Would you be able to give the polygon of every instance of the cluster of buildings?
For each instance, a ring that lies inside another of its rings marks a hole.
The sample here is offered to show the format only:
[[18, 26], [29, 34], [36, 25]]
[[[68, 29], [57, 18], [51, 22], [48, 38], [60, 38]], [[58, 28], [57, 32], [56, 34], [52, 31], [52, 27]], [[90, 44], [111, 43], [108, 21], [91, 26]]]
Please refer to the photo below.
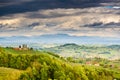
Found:
[[90, 65], [99, 66], [101, 65], [97, 62], [88, 61], [87, 60], [86, 65]]
[[21, 45], [19, 45], [19, 47], [12, 48], [14, 49], [17, 50], [29, 50], [29, 47], [25, 44]]

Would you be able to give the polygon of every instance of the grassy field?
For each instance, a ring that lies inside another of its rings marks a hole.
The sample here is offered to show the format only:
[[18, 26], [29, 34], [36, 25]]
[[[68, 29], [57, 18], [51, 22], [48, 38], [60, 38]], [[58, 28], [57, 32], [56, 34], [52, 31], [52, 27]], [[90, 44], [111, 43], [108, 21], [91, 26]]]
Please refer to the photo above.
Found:
[[0, 67], [0, 80], [17, 80], [20, 76], [23, 71], [21, 70], [14, 69], [10, 68]]

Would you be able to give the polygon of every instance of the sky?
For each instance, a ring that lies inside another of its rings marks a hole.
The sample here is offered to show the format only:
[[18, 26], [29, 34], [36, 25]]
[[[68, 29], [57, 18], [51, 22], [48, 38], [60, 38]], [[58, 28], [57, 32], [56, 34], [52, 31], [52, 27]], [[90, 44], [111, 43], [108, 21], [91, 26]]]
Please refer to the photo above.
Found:
[[47, 35], [66, 34], [66, 35], [78, 37], [85, 36], [90, 37], [117, 38], [117, 39], [120, 38], [120, 10], [119, 8], [117, 9], [111, 7], [120, 7], [120, 0], [0, 0], [0, 37], [4, 37], [21, 36], [25, 36], [29, 37]]

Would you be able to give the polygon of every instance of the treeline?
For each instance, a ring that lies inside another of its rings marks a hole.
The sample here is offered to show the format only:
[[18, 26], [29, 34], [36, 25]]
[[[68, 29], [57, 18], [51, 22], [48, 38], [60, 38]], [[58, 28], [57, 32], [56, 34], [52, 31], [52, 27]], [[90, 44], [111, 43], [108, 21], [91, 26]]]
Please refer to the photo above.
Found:
[[85, 65], [81, 65], [77, 63], [71, 63], [62, 61], [61, 59], [52, 55], [49, 55], [52, 53], [46, 54], [47, 53], [35, 54], [7, 54], [1, 47], [0, 49], [0, 67], [4, 67], [13, 68], [17, 69], [24, 70], [24, 71], [19, 78], [19, 80], [107, 80], [120, 79], [120, 72], [117, 72], [109, 70], [99, 67], [89, 66]]

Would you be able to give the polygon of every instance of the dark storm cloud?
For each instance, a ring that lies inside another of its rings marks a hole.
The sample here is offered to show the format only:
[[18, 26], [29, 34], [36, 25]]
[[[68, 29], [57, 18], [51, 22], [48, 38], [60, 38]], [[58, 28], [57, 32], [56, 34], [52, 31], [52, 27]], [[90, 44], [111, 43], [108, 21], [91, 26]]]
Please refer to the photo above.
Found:
[[[87, 25], [84, 25], [85, 27], [94, 27], [97, 28], [98, 26], [101, 26], [103, 23], [102, 22], [96, 22], [92, 24], [87, 24]], [[96, 26], [97, 26], [97, 27]]]
[[84, 27], [97, 28], [114, 28], [112, 27], [116, 28], [120, 28], [120, 23], [111, 22], [109, 23], [103, 24], [105, 23], [100, 22], [96, 22], [92, 24], [88, 24], [84, 25]]
[[0, 0], [1, 5], [3, 3], [10, 3], [21, 2], [32, 1], [30, 0]]
[[26, 26], [25, 28], [28, 29], [32, 29], [36, 26], [39, 26], [41, 24], [39, 22], [36, 22], [32, 23]]
[[105, 26], [114, 25], [115, 25], [120, 27], [120, 23], [116, 23], [113, 22], [105, 24]]
[[[18, 1], [16, 0], [0, 0], [0, 3], [10, 3], [13, 2], [11, 3]], [[21, 0], [19, 0], [19, 1], [20, 1]]]
[[40, 25], [40, 23], [36, 22], [37, 23], [33, 23], [27, 26], [31, 27]]
[[[38, 10], [49, 9], [64, 8], [81, 8], [92, 7], [99, 6], [99, 3], [103, 0], [98, 1], [100, 0], [36, 0], [30, 1], [32, 0], [27, 0], [27, 2], [24, 0], [18, 0], [20, 1], [16, 0], [0, 0], [0, 3], [12, 3], [19, 2], [24, 2], [21, 4], [14, 4], [6, 6], [0, 6], [0, 16], [6, 15], [9, 14], [21, 13], [26, 12], [36, 11]], [[5, 5], [7, 4], [3, 4]]]
[[[21, 13], [26, 12], [30, 12], [39, 10], [48, 9], [64, 8], [82, 8], [93, 7], [100, 6], [100, 3], [107, 2], [107, 3], [112, 2], [120, 2], [120, 0], [113, 0], [115, 1], [111, 0], [0, 0], [0, 4], [4, 3], [8, 3], [6, 4], [2, 4], [7, 6], [0, 6], [0, 16], [6, 15], [9, 14]], [[7, 5], [10, 3], [15, 3], [11, 5]], [[17, 4], [21, 2], [22, 2], [21, 4]]]

